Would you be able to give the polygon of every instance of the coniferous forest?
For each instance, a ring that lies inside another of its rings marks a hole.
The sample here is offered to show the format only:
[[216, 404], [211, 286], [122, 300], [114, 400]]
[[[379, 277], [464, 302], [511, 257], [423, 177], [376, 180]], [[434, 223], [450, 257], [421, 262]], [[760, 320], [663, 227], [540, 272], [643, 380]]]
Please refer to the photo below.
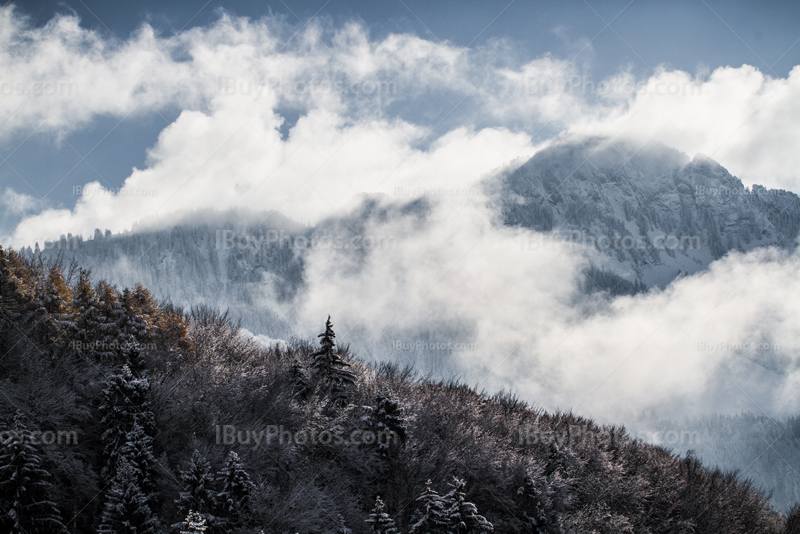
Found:
[[336, 338], [335, 318], [320, 318], [320, 338], [264, 347], [242, 336], [226, 315], [204, 307], [183, 310], [155, 300], [145, 287], [117, 288], [78, 268], [29, 259], [11, 250], [0, 250], [0, 426], [0, 531], [23, 534], [72, 532], [133, 533], [489, 533], [800, 533], [800, 513], [775, 513], [764, 494], [734, 474], [707, 469], [692, 454], [680, 459], [668, 450], [631, 439], [622, 427], [604, 427], [569, 413], [548, 413], [506, 394], [488, 396], [456, 382], [436, 382], [392, 365], [369, 365], [348, 350], [347, 340]]

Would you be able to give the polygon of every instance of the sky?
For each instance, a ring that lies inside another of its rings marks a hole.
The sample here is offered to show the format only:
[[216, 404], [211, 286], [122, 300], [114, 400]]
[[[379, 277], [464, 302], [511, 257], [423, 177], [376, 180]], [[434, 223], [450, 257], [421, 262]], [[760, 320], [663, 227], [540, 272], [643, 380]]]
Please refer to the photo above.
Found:
[[[317, 155], [332, 149], [329, 129], [364, 133], [362, 126], [369, 123], [390, 159], [403, 152], [413, 156], [396, 163], [398, 180], [353, 179], [346, 193], [316, 192], [330, 200], [303, 207], [290, 199], [272, 204], [300, 220], [315, 221], [364, 188], [369, 192], [395, 187], [408, 176], [417, 181], [451, 181], [446, 176], [420, 178], [420, 174], [445, 164], [447, 150], [430, 151], [447, 140], [468, 137], [493, 153], [464, 176], [472, 179], [515, 158], [530, 155], [547, 140], [567, 132], [653, 136], [684, 151], [709, 153], [747, 182], [797, 189], [793, 138], [774, 126], [781, 122], [789, 129], [797, 119], [797, 73], [800, 5], [794, 2], [617, 2], [321, 2], [111, 2], [80, 0], [6, 3], [2, 10], [2, 130], [0, 134], [0, 192], [4, 192], [0, 227], [7, 243], [28, 244], [67, 232], [89, 234], [96, 225], [120, 232], [145, 216], [172, 210], [237, 204], [211, 187], [206, 195], [176, 193], [181, 178], [165, 193], [164, 169], [190, 176], [186, 157], [165, 153], [165, 140], [203, 114], [209, 121], [209, 136], [223, 122], [235, 121], [233, 109], [260, 97], [264, 121], [246, 126], [268, 136], [277, 128], [277, 151], [292, 151], [292, 128], [324, 115], [325, 128], [314, 128]], [[241, 175], [276, 163], [264, 160], [252, 165], [237, 159]], [[347, 171], [355, 174], [381, 172], [374, 165]], [[252, 177], [238, 179], [238, 191], [254, 186]], [[104, 197], [95, 183], [116, 196], [118, 207]], [[271, 174], [284, 185], [280, 171]], [[496, 139], [491, 147], [479, 139]]]

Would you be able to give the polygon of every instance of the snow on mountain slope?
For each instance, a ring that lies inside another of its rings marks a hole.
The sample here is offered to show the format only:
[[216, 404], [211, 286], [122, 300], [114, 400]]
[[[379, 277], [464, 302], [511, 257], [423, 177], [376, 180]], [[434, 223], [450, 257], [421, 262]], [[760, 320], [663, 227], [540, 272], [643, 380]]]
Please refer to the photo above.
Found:
[[[591, 259], [598, 267], [615, 273], [628, 280], [641, 282], [650, 287], [663, 287], [680, 275], [696, 273], [731, 250], [747, 251], [762, 246], [793, 247], [800, 230], [800, 199], [793, 193], [781, 190], [769, 190], [757, 185], [748, 189], [717, 162], [700, 154], [691, 160], [685, 154], [662, 145], [652, 144], [639, 148], [627, 143], [608, 143], [600, 138], [576, 144], [563, 143], [541, 151], [516, 170], [503, 174], [490, 185], [505, 223], [555, 234], [568, 243], [588, 245], [598, 253]], [[523, 245], [533, 248], [540, 244], [533, 240]]]
[[113, 235], [96, 231], [93, 239], [84, 240], [80, 237], [67, 236], [54, 243], [48, 243], [40, 253], [42, 257], [68, 264], [74, 260], [82, 267], [91, 269], [96, 279], [104, 279], [118, 286], [144, 285], [160, 298], [187, 309], [195, 305], [205, 305], [222, 310], [230, 310], [231, 316], [251, 331], [281, 338], [291, 335], [284, 313], [295, 293], [302, 284], [303, 253], [292, 245], [309, 232], [307, 228], [277, 213], [234, 212], [224, 213], [209, 212], [193, 214], [178, 224], [167, 227], [155, 227], [143, 225], [131, 232]]

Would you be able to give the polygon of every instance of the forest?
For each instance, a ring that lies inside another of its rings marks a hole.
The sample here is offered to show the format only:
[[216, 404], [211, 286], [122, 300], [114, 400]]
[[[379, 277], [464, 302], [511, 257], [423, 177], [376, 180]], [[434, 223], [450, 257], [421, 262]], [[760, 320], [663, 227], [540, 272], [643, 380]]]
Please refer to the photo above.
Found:
[[76, 264], [64, 265], [0, 248], [0, 531], [14, 533], [264, 533], [639, 533], [800, 533], [800, 510], [779, 514], [762, 491], [735, 473], [706, 468], [694, 454], [678, 457], [667, 449], [631, 438], [622, 426], [602, 426], [577, 414], [546, 412], [507, 393], [487, 394], [455, 381], [438, 381], [392, 364], [371, 364], [349, 350], [345, 334], [335, 332], [335, 317], [320, 317], [320, 337], [263, 346], [240, 334], [238, 324], [212, 308], [201, 306], [184, 309], [156, 300], [145, 287], [116, 288]]

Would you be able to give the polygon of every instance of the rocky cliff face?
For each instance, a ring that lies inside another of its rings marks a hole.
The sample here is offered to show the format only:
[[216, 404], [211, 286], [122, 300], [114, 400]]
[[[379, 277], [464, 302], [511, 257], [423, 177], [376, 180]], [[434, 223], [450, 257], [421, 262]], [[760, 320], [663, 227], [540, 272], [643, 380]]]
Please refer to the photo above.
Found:
[[645, 283], [648, 287], [665, 285], [680, 275], [697, 272], [732, 250], [745, 251], [764, 246], [793, 247], [800, 230], [800, 200], [794, 193], [757, 186], [745, 188], [741, 181], [712, 159], [699, 155], [692, 160], [679, 151], [660, 145], [635, 146], [623, 143], [610, 144], [602, 140], [591, 140], [576, 144], [565, 143], [543, 150], [516, 170], [502, 174], [490, 185], [505, 224], [553, 233], [566, 242], [585, 245], [594, 250], [593, 262], [631, 282]]

